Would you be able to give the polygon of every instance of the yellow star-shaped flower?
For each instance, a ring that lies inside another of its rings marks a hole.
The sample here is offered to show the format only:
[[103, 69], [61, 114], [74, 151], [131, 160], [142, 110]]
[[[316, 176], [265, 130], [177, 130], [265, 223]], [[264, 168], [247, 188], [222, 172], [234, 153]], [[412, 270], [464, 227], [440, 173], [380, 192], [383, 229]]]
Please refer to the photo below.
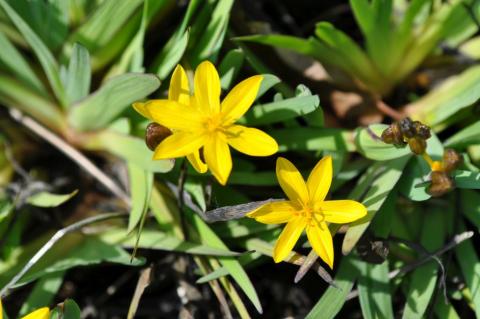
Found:
[[300, 173], [292, 163], [284, 158], [278, 158], [276, 168], [276, 174], [279, 183], [289, 200], [267, 203], [246, 215], [259, 222], [267, 224], [274, 224], [287, 223], [281, 234], [274, 248], [273, 255], [275, 262], [281, 262], [289, 255], [305, 228], [308, 239], [312, 247], [320, 258], [333, 269], [334, 255], [332, 236], [327, 223], [343, 224], [352, 222], [361, 218], [367, 214], [367, 210], [363, 204], [352, 200], [339, 200], [325, 201], [332, 179], [332, 160], [330, 156], [326, 156], [318, 162], [310, 174], [306, 183]]
[[[188, 79], [182, 67], [178, 65], [171, 79], [168, 100], [152, 100], [145, 103], [136, 103], [133, 108], [146, 117], [172, 130], [173, 134], [161, 142], [154, 151], [153, 159], [160, 159], [176, 158], [186, 156], [196, 170], [204, 173], [208, 168], [222, 185], [226, 184], [232, 168], [232, 162], [229, 145], [240, 152], [253, 156], [268, 156], [277, 152], [278, 146], [275, 140], [267, 134], [257, 129], [233, 124], [246, 113], [253, 103], [257, 95], [263, 76], [257, 75], [246, 79], [233, 88], [220, 104], [221, 89], [219, 76], [214, 66], [210, 62], [206, 61], [200, 64], [195, 71], [194, 80], [194, 95], [190, 95]], [[203, 153], [204, 162], [199, 153]]]

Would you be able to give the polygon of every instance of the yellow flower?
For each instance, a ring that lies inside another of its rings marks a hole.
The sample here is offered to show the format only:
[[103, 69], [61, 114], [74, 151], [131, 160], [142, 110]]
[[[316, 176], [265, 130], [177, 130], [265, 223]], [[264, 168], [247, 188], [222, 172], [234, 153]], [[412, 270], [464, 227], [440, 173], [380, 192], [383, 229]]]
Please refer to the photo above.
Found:
[[312, 247], [320, 258], [333, 269], [334, 255], [332, 237], [327, 223], [343, 224], [352, 222], [363, 217], [367, 214], [367, 210], [363, 204], [352, 200], [339, 200], [325, 201], [332, 179], [332, 160], [330, 156], [326, 156], [318, 162], [310, 174], [306, 183], [300, 173], [292, 163], [286, 159], [281, 157], [277, 159], [276, 173], [279, 184], [289, 199], [275, 202], [268, 203], [247, 214], [247, 216], [253, 218], [259, 222], [267, 224], [274, 224], [287, 223], [276, 244], [273, 253], [273, 257], [276, 263], [283, 261], [291, 252], [305, 228], [308, 239]]
[[[23, 317], [20, 319], [49, 319], [50, 317], [50, 311], [48, 307], [45, 307], [38, 309]], [[3, 309], [1, 299], [0, 301], [0, 319], [4, 318], [3, 317]]]
[[49, 319], [50, 317], [50, 311], [48, 307], [44, 307], [38, 309], [23, 317], [21, 318], [24, 319]]
[[[179, 65], [172, 76], [168, 100], [153, 100], [146, 103], [142, 107], [134, 106], [140, 113], [158, 123], [172, 130], [173, 134], [161, 142], [154, 151], [153, 159], [161, 159], [176, 158], [186, 156], [198, 172], [201, 166], [205, 171], [207, 166], [216, 178], [222, 185], [226, 184], [232, 168], [232, 162], [229, 145], [240, 152], [253, 156], [268, 156], [277, 152], [278, 146], [275, 140], [267, 134], [257, 129], [233, 124], [246, 113], [253, 103], [258, 92], [263, 76], [257, 75], [246, 79], [234, 87], [220, 104], [221, 89], [219, 76], [214, 66], [206, 60], [197, 67], [194, 77], [194, 95], [190, 96], [187, 76]], [[202, 150], [205, 164], [200, 156], [200, 150]]]

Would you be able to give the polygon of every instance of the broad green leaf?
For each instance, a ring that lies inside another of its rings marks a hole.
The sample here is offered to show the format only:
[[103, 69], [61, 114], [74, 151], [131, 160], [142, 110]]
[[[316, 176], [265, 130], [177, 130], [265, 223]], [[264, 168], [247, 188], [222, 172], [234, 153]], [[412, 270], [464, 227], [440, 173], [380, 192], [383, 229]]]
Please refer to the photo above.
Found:
[[64, 88], [60, 78], [59, 68], [53, 56], [49, 50], [41, 40], [29, 26], [15, 11], [5, 0], [0, 0], [0, 5], [5, 11], [9, 17], [29, 44], [39, 60], [53, 90], [60, 103], [66, 105], [66, 100]]
[[347, 297], [351, 290], [358, 275], [358, 268], [355, 260], [350, 256], [342, 258], [340, 265], [334, 280], [335, 287], [330, 285], [318, 301], [305, 318], [308, 319], [318, 319], [316, 318], [328, 319], [335, 318], [336, 316], [343, 306]]
[[279, 151], [281, 152], [297, 150], [304, 150], [317, 151], [321, 150], [344, 151], [354, 151], [355, 147], [353, 140], [352, 132], [334, 128], [318, 128], [301, 127], [297, 128], [286, 128], [270, 131], [267, 133], [274, 138], [279, 145]]
[[237, 122], [251, 126], [256, 126], [284, 121], [310, 113], [316, 110], [319, 106], [320, 101], [317, 95], [295, 97], [277, 102], [257, 105], [251, 108], [249, 112], [245, 114], [244, 118], [241, 119]]
[[435, 310], [434, 308], [435, 313], [438, 318], [439, 319], [460, 319], [460, 317], [451, 303], [446, 304], [444, 300], [439, 298], [435, 304]]
[[[388, 195], [392, 191], [403, 172], [403, 170], [409, 158], [409, 155], [386, 162], [379, 162], [375, 165], [375, 169], [371, 169], [371, 175], [375, 176], [372, 183], [367, 184], [368, 190], [357, 192], [361, 194], [367, 191], [362, 201], [362, 203], [367, 207], [367, 216], [350, 224], [343, 241], [342, 250], [343, 255], [349, 254], [370, 224], [375, 215], [381, 208]], [[357, 188], [361, 186], [361, 184], [357, 184]], [[356, 198], [356, 196], [351, 197]]]
[[72, 193], [63, 195], [46, 192], [41, 192], [31, 196], [27, 199], [27, 203], [34, 206], [41, 207], [55, 207], [59, 206], [77, 194], [78, 190], [74, 190]]
[[[218, 259], [223, 266], [228, 269], [230, 274], [251, 301], [259, 313], [262, 313], [262, 307], [259, 299], [254, 287], [247, 274], [239, 262], [235, 259], [231, 257], [219, 257]], [[212, 246], [222, 249], [227, 249], [226, 245], [222, 241], [208, 226], [198, 215], [190, 211], [189, 210], [187, 215], [190, 221], [197, 232], [202, 242], [207, 243]]]
[[189, 38], [189, 31], [187, 30], [178, 38], [173, 38], [172, 44], [170, 50], [162, 50], [156, 60], [156, 64], [159, 65], [155, 72], [161, 80], [165, 79], [168, 75], [179, 62], [183, 55], [187, 47], [188, 42]]
[[69, 121], [73, 126], [82, 131], [99, 129], [104, 127], [108, 124], [126, 108], [132, 103], [142, 99], [157, 89], [160, 85], [160, 81], [156, 76], [149, 74], [143, 74], [129, 73], [112, 78], [93, 93], [85, 99], [73, 105], [69, 113]]
[[90, 58], [88, 50], [80, 44], [75, 43], [73, 49], [68, 68], [68, 73], [66, 87], [66, 93], [69, 105], [79, 101], [87, 96], [90, 90], [91, 72]]
[[[406, 301], [403, 313], [403, 318], [406, 319], [424, 318], [426, 311], [434, 292], [437, 283], [438, 269], [439, 266], [433, 259], [426, 264], [416, 269], [413, 273], [411, 278], [408, 292], [406, 294]], [[437, 208], [431, 207], [424, 216], [424, 220], [428, 222], [429, 227], [425, 227], [422, 231], [421, 236], [420, 243], [427, 251], [432, 252], [442, 247], [447, 234], [445, 212], [441, 211]]]
[[131, 203], [131, 209], [129, 219], [127, 232], [130, 233], [139, 223], [143, 215], [147, 213], [148, 203], [149, 205], [153, 182], [153, 173], [145, 170], [132, 163], [128, 163], [127, 167], [128, 167], [130, 185]]
[[479, 193], [475, 191], [469, 190], [463, 190], [460, 192], [462, 207], [462, 212], [465, 217], [476, 227], [480, 230], [480, 200]]
[[446, 147], [463, 147], [467, 146], [471, 144], [480, 144], [480, 121], [476, 121], [476, 122], [464, 128], [448, 139], [444, 143]]
[[390, 285], [388, 275], [388, 262], [384, 262], [381, 264], [372, 264], [365, 262], [359, 262], [359, 267], [360, 275], [358, 281], [358, 286], [359, 298], [363, 316], [365, 318], [394, 318], [392, 305]]
[[58, 291], [63, 283], [63, 278], [66, 272], [58, 272], [43, 276], [34, 286], [26, 301], [23, 304], [19, 314], [21, 317], [33, 311], [34, 310], [45, 306], [51, 304]]
[[12, 44], [8, 38], [4, 34], [0, 32], [0, 47], [2, 48], [0, 51], [0, 62], [5, 65], [7, 69], [11, 71], [15, 76], [17, 78], [37, 91], [37, 93], [44, 94], [46, 90], [43, 85], [22, 55]]
[[407, 146], [399, 148], [393, 145], [384, 143], [380, 138], [383, 131], [389, 126], [382, 124], [374, 124], [366, 128], [360, 128], [356, 130], [355, 143], [359, 152], [367, 158], [379, 161], [385, 161], [401, 157], [411, 153], [409, 147]]
[[243, 64], [245, 58], [244, 54], [241, 49], [235, 49], [228, 52], [223, 59], [218, 68], [221, 79], [221, 86], [224, 91], [232, 87], [235, 80]]
[[431, 91], [426, 95], [413, 103], [407, 106], [407, 109], [412, 118], [420, 121], [428, 125], [432, 126], [440, 124], [448, 118], [462, 109], [471, 105], [477, 101], [480, 97], [480, 66], [473, 66], [468, 69], [459, 75], [453, 76], [436, 88]]
[[85, 141], [84, 147], [87, 149], [101, 151], [108, 151], [126, 160], [131, 162], [148, 171], [153, 172], [165, 173], [172, 169], [174, 164], [174, 160], [152, 160], [153, 153], [149, 150], [142, 139], [128, 135], [119, 133], [109, 130], [105, 130], [91, 136], [91, 138], [87, 141]]

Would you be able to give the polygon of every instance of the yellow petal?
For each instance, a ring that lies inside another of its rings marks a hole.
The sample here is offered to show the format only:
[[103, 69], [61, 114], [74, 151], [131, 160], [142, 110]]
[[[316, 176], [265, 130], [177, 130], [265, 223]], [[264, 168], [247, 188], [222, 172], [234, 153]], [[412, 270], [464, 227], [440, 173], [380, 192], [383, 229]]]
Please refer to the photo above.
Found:
[[148, 102], [144, 103], [145, 102], [135, 102], [137, 103], [133, 103], [132, 106], [136, 111], [144, 117], [149, 119], [152, 120], [150, 113], [147, 110], [145, 106]]
[[279, 224], [288, 222], [294, 215], [296, 211], [300, 210], [300, 207], [296, 206], [290, 201], [278, 201], [274, 202], [268, 203], [261, 206], [255, 210], [247, 214], [248, 217], [253, 218], [257, 221], [261, 223], [268, 224]]
[[0, 298], [0, 319], [3, 319], [3, 308], [2, 303]]
[[50, 311], [48, 307], [44, 307], [39, 309], [38, 309], [23, 317], [21, 318], [24, 319], [49, 319], [50, 317]]
[[172, 130], [192, 131], [196, 130], [200, 130], [203, 128], [201, 115], [192, 108], [171, 100], [152, 100], [147, 103], [145, 107], [147, 111], [151, 116], [154, 121]]
[[279, 157], [276, 164], [276, 173], [278, 181], [281, 187], [289, 199], [294, 202], [303, 203], [307, 203], [309, 198], [307, 188], [303, 178], [300, 173], [292, 163], [285, 158]]
[[189, 83], [187, 75], [181, 65], [177, 65], [171, 77], [168, 95], [168, 99], [171, 100], [177, 101], [182, 104], [188, 105], [190, 102], [190, 94]]
[[365, 206], [357, 201], [349, 200], [335, 200], [331, 201], [326, 201], [319, 204], [319, 207], [325, 218], [325, 221], [338, 224], [350, 223], [363, 217], [367, 215], [367, 210]]
[[207, 165], [204, 163], [200, 157], [199, 150], [187, 155], [187, 159], [198, 173], [205, 173], [208, 169]]
[[285, 227], [280, 235], [278, 240], [274, 248], [273, 255], [274, 261], [277, 263], [283, 261], [291, 252], [306, 226], [306, 219], [302, 217], [295, 217], [290, 220]]
[[250, 128], [239, 125], [233, 125], [228, 128], [226, 135], [228, 144], [230, 145], [238, 151], [245, 154], [253, 156], [268, 156], [278, 152], [278, 144], [272, 137], [260, 130], [254, 128]]
[[234, 122], [245, 114], [254, 102], [264, 76], [258, 75], [246, 79], [235, 86], [228, 94], [223, 101], [221, 105], [221, 110], [224, 117], [225, 124], [229, 124]]
[[329, 190], [331, 184], [333, 171], [332, 166], [332, 160], [331, 156], [326, 156], [319, 161], [311, 172], [308, 178], [307, 182], [307, 186], [311, 199], [313, 203], [320, 202], [324, 200]]
[[308, 239], [312, 247], [318, 256], [333, 270], [334, 254], [333, 243], [332, 236], [330, 232], [326, 223], [324, 222], [318, 223], [313, 219], [306, 229]]
[[154, 160], [174, 158], [185, 156], [194, 152], [198, 151], [199, 148], [204, 144], [206, 139], [205, 135], [194, 134], [185, 132], [179, 132], [175, 133], [168, 137], [159, 144], [155, 150], [153, 157]]
[[232, 161], [230, 151], [228, 145], [224, 139], [219, 135], [214, 135], [208, 139], [204, 147], [204, 157], [207, 164], [212, 173], [219, 182], [220, 184], [225, 185], [227, 181], [231, 171], [232, 167]]
[[208, 61], [204, 61], [196, 68], [194, 78], [194, 95], [197, 103], [197, 107], [203, 110], [207, 113], [220, 113], [220, 95], [221, 91], [220, 80], [217, 71], [212, 63]]

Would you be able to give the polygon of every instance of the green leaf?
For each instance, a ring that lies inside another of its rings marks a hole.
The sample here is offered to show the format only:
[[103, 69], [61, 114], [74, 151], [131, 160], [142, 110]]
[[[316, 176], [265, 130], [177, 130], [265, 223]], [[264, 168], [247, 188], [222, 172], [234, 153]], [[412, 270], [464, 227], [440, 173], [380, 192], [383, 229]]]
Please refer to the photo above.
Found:
[[358, 275], [358, 271], [356, 261], [350, 256], [342, 258], [339, 268], [334, 280], [336, 287], [332, 286], [329, 286], [326, 291], [307, 315], [304, 319], [315, 319], [319, 318], [326, 319], [335, 318], [336, 316], [343, 306], [347, 297], [351, 290]]
[[91, 71], [90, 58], [88, 50], [80, 44], [74, 43], [73, 52], [69, 62], [67, 79], [66, 84], [66, 93], [69, 105], [86, 97], [90, 91]]
[[45, 276], [40, 279], [34, 286], [26, 301], [23, 304], [21, 309], [19, 313], [20, 316], [24, 316], [29, 313], [37, 309], [45, 306], [51, 304], [58, 291], [63, 283], [63, 278], [66, 272], [61, 272], [53, 273]]
[[[209, 59], [214, 60], [216, 57], [222, 45], [227, 29], [230, 16], [230, 12], [233, 5], [234, 0], [218, 0], [215, 7], [209, 19], [206, 28], [202, 28], [200, 36], [195, 45], [189, 53], [189, 57], [192, 65], [197, 66], [201, 61]], [[208, 4], [204, 6], [207, 11], [209, 9]], [[192, 30], [198, 26], [193, 25]]]
[[[251, 301], [259, 313], [262, 313], [262, 307], [259, 299], [254, 287], [247, 274], [241, 265], [237, 260], [230, 257], [219, 257], [218, 259], [223, 266], [228, 270], [230, 274]], [[211, 246], [222, 249], [228, 249], [226, 245], [222, 241], [208, 226], [198, 215], [190, 211], [189, 210], [187, 215], [190, 221], [195, 228], [202, 242], [207, 243]]]
[[262, 96], [271, 88], [277, 84], [281, 83], [281, 81], [277, 76], [270, 74], [262, 74], [263, 78], [256, 98], [257, 100]]
[[108, 124], [126, 108], [132, 103], [142, 99], [157, 89], [160, 85], [160, 81], [156, 76], [149, 74], [141, 74], [129, 73], [112, 78], [92, 94], [85, 99], [73, 105], [69, 113], [69, 120], [72, 125], [78, 129], [85, 131], [99, 129], [104, 127]]
[[78, 190], [76, 190], [68, 194], [62, 195], [58, 194], [54, 194], [47, 192], [41, 192], [31, 196], [27, 199], [27, 203], [34, 206], [41, 207], [55, 207], [59, 206], [77, 194]]
[[145, 170], [130, 162], [127, 167], [128, 167], [130, 185], [131, 203], [131, 210], [129, 218], [128, 227], [127, 232], [130, 233], [138, 224], [142, 218], [143, 215], [147, 213], [147, 210], [150, 199], [153, 183], [153, 173]]
[[281, 152], [297, 150], [304, 150], [317, 151], [321, 150], [344, 151], [354, 151], [355, 147], [353, 140], [352, 132], [340, 129], [332, 128], [318, 128], [300, 127], [298, 128], [285, 128], [278, 130], [268, 131], [267, 133], [275, 139], [279, 145], [279, 151]]
[[365, 318], [394, 318], [392, 304], [388, 272], [388, 262], [384, 262], [381, 264], [372, 264], [365, 262], [359, 262], [360, 275], [358, 281], [358, 286], [359, 298], [363, 316]]
[[227, 90], [227, 89], [231, 88], [243, 64], [245, 57], [244, 52], [240, 49], [235, 49], [228, 52], [223, 59], [218, 68], [221, 79], [221, 86], [223, 90]]
[[379, 162], [375, 163], [371, 170], [366, 173], [374, 178], [373, 182], [367, 177], [364, 184], [359, 183], [356, 188], [360, 188], [358, 192], [355, 192], [355, 196], [350, 197], [355, 198], [365, 193], [362, 203], [367, 207], [367, 216], [350, 224], [343, 241], [342, 252], [344, 255], [349, 254], [370, 224], [375, 215], [381, 208], [384, 202], [397, 183], [409, 158], [407, 155], [387, 162]]
[[480, 97], [480, 66], [473, 66], [468, 69], [459, 75], [453, 76], [431, 91], [423, 97], [407, 107], [408, 112], [413, 118], [431, 126], [438, 125], [462, 109], [471, 105], [477, 101]]
[[68, 299], [64, 301], [63, 306], [63, 318], [66, 319], [80, 319], [81, 317], [81, 311], [78, 305], [72, 299]]
[[91, 136], [89, 140], [85, 142], [84, 147], [87, 149], [101, 151], [108, 151], [130, 162], [134, 163], [140, 167], [150, 172], [164, 173], [170, 171], [174, 165], [174, 160], [152, 160], [152, 152], [148, 149], [143, 140], [136, 137], [120, 133], [110, 130], [105, 130]]
[[59, 101], [63, 105], [67, 105], [64, 88], [61, 81], [58, 66], [53, 56], [49, 50], [41, 40], [29, 26], [10, 6], [5, 0], [0, 0], [0, 6], [1, 6], [29, 44], [40, 62], [52, 88]]
[[359, 152], [367, 158], [379, 161], [385, 161], [401, 157], [411, 153], [409, 147], [407, 146], [399, 148], [393, 145], [384, 143], [380, 138], [383, 131], [389, 126], [382, 124], [374, 124], [366, 128], [360, 128], [356, 130], [355, 143]]
[[241, 119], [238, 122], [242, 124], [246, 124], [250, 126], [256, 126], [285, 121], [300, 116], [313, 112], [318, 108], [320, 101], [317, 95], [304, 96], [287, 99], [281, 101], [258, 105], [253, 106], [248, 113]]
[[0, 32], [0, 47], [2, 48], [0, 51], [0, 61], [5, 65], [7, 69], [13, 73], [15, 77], [19, 79], [24, 83], [35, 89], [37, 93], [44, 94], [46, 90], [43, 85], [22, 55], [12, 44], [4, 34]]
[[453, 176], [457, 188], [466, 189], [480, 189], [480, 173], [477, 173], [468, 171], [456, 170]]
[[480, 121], [476, 121], [476, 122], [464, 128], [451, 137], [444, 143], [446, 147], [464, 147], [473, 144], [480, 144]]
[[[433, 259], [426, 264], [418, 268], [412, 273], [408, 292], [406, 294], [406, 301], [403, 313], [403, 318], [406, 319], [424, 318], [426, 311], [434, 292], [437, 281], [437, 273], [439, 265]], [[427, 251], [432, 252], [442, 247], [445, 238], [447, 234], [445, 212], [437, 210], [438, 208], [431, 207], [423, 219], [428, 221], [429, 227], [424, 227], [421, 233], [420, 243]]]

